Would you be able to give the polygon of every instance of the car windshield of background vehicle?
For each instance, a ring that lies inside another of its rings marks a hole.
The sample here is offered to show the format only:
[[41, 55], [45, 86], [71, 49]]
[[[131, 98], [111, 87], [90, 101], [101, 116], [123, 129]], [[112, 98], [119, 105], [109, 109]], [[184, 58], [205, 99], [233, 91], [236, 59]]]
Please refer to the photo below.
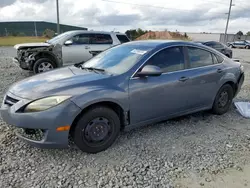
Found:
[[146, 46], [130, 45], [120, 45], [122, 46], [117, 46], [103, 52], [94, 57], [85, 63], [84, 63], [82, 67], [85, 68], [91, 67], [93, 68], [104, 69], [106, 73], [107, 72], [113, 74], [120, 74], [124, 73], [134, 66], [139, 60], [139, 59], [151, 50], [152, 48]]
[[70, 32], [66, 32], [64, 33], [63, 33], [47, 41], [47, 43], [54, 44], [58, 43], [56, 42], [63, 38], [67, 37], [69, 34], [70, 36]]

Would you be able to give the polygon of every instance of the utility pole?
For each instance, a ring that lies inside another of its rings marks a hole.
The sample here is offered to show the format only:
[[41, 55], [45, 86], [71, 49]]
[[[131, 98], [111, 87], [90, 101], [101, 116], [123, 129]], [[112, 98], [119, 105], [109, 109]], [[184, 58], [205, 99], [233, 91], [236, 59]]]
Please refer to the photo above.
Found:
[[37, 33], [36, 22], [34, 22], [35, 31], [35, 35], [37, 38]]
[[228, 42], [227, 41], [227, 33], [229, 21], [231, 12], [231, 7], [235, 5], [232, 4], [232, 0], [230, 0], [229, 11], [227, 14], [228, 14], [228, 16], [225, 30], [224, 39], [224, 43]]
[[60, 33], [60, 29], [59, 16], [59, 2], [58, 1], [60, 0], [56, 0], [57, 14], [57, 35], [61, 34]]

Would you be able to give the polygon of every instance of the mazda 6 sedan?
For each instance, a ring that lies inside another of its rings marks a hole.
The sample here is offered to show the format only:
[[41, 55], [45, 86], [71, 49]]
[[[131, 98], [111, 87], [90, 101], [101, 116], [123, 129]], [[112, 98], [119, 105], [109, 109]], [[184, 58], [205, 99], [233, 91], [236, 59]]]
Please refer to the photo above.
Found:
[[83, 64], [66, 67], [39, 74], [16, 83], [10, 87], [5, 96], [1, 108], [1, 116], [4, 121], [15, 127], [18, 136], [34, 146], [52, 148], [58, 148], [67, 147], [70, 139], [84, 152], [95, 153], [105, 150], [114, 143], [121, 130], [126, 130], [143, 125], [150, 124], [203, 110], [210, 110], [214, 113], [219, 115], [227, 112], [234, 98], [239, 91], [244, 79], [243, 66], [238, 62], [233, 61], [217, 51], [203, 45], [190, 42], [178, 41], [164, 41], [139, 41], [126, 43], [106, 50]]

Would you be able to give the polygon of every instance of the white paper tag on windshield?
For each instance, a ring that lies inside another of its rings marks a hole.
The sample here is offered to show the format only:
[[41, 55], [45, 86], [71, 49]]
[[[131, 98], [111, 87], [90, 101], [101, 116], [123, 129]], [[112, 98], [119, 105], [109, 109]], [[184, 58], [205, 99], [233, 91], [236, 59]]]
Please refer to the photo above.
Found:
[[138, 55], [143, 55], [148, 52], [146, 51], [135, 49], [131, 51], [131, 53], [140, 54]]

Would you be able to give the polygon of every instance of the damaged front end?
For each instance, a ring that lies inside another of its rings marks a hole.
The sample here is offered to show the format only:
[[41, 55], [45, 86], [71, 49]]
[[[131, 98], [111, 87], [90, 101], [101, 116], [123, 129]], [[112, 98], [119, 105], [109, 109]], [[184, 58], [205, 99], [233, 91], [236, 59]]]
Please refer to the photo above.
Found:
[[62, 47], [60, 44], [52, 45], [45, 43], [47, 45], [41, 46], [41, 44], [40, 44], [36, 46], [35, 44], [29, 45], [16, 45], [15, 47], [17, 50], [17, 57], [14, 58], [14, 62], [18, 64], [22, 69], [27, 70], [32, 70], [35, 62], [36, 61], [40, 58], [46, 57], [51, 59], [57, 66], [57, 67], [61, 67], [62, 65]]

